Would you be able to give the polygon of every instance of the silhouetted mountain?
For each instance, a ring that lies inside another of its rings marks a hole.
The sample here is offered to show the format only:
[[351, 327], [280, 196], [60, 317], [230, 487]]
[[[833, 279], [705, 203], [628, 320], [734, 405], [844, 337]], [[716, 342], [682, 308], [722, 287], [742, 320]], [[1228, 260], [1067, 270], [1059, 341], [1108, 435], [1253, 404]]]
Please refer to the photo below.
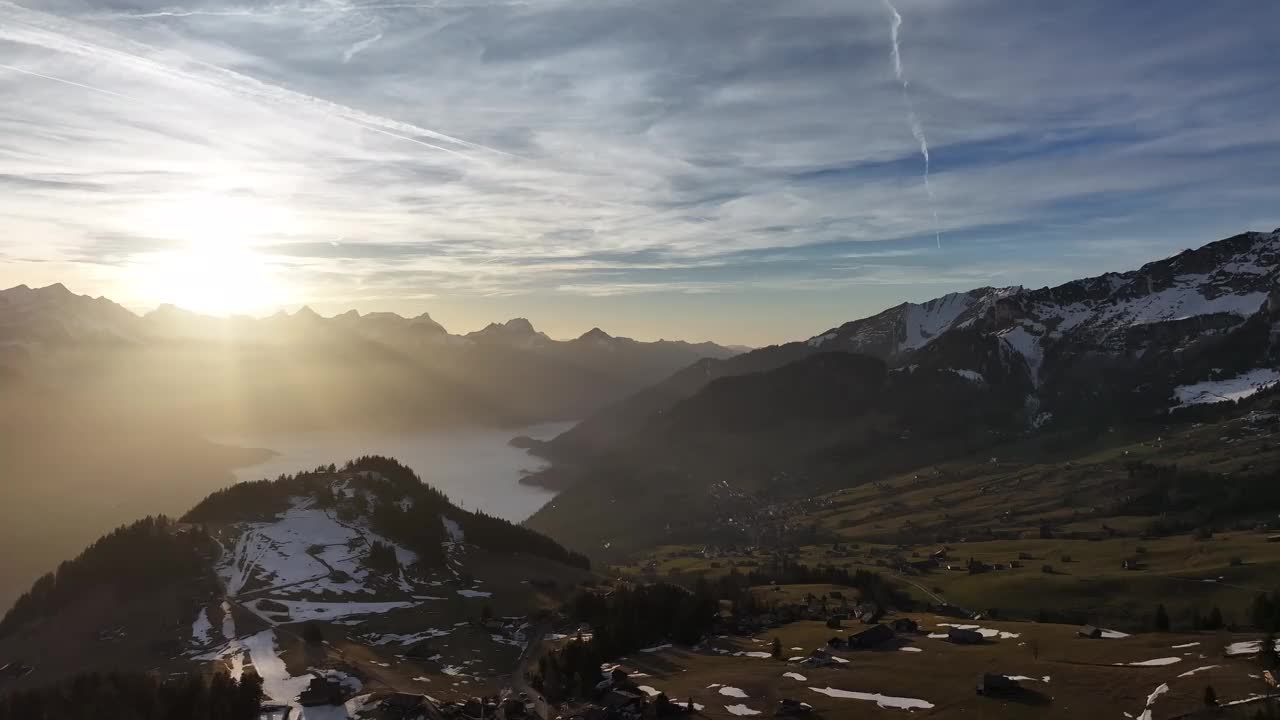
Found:
[[0, 292], [0, 381], [10, 384], [19, 397], [41, 398], [39, 412], [77, 412], [81, 400], [96, 399], [92, 411], [116, 415], [122, 423], [135, 416], [169, 417], [172, 422], [225, 429], [351, 426], [356, 419], [381, 427], [472, 423], [513, 425], [583, 416], [702, 357], [728, 357], [734, 352], [710, 343], [640, 342], [603, 334], [566, 341], [553, 340], [520, 318], [464, 336], [451, 335], [426, 313], [410, 319], [391, 313], [345, 313], [328, 319], [307, 308], [263, 318], [209, 317], [165, 305], [141, 318], [106, 299], [77, 296], [59, 285], [35, 290], [23, 286]]

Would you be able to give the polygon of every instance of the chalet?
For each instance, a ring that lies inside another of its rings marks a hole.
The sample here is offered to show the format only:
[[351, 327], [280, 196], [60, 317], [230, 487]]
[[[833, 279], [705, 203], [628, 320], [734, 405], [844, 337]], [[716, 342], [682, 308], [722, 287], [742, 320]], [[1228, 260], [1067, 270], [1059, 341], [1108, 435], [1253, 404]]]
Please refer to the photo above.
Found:
[[896, 633], [910, 634], [917, 633], [919, 629], [918, 623], [910, 618], [899, 618], [892, 621], [891, 626]]
[[949, 628], [947, 635], [949, 641], [955, 644], [980, 644], [984, 642], [984, 638], [981, 633], [974, 630], [955, 628]]
[[1101, 628], [1090, 625], [1086, 625], [1077, 630], [1077, 636], [1080, 637], [1092, 639], [1099, 639], [1103, 637], [1103, 633]]
[[1021, 688], [1018, 682], [1002, 674], [984, 673], [978, 680], [976, 691], [978, 695], [991, 696], [1004, 696], [1016, 694]]
[[847, 645], [850, 649], [871, 649], [894, 639], [895, 631], [887, 625], [877, 624], [849, 637]]
[[878, 623], [884, 612], [882, 608], [877, 604], [873, 602], [858, 603], [854, 609], [854, 613], [858, 620], [864, 624], [873, 624]]
[[837, 664], [830, 654], [825, 651], [818, 649], [814, 649], [805, 659], [801, 661], [801, 664], [811, 667], [828, 667]]
[[1143, 567], [1141, 563], [1135, 559], [1126, 559], [1122, 561], [1122, 570], [1139, 570]]
[[1275, 535], [1271, 535], [1266, 538], [1266, 542], [1271, 543], [1280, 543], [1280, 534]]
[[844, 649], [846, 646], [846, 641], [842, 638], [838, 636], [834, 636], [827, 641], [827, 647], [831, 649]]
[[342, 702], [343, 692], [341, 684], [337, 681], [322, 677], [313, 677], [308, 686], [297, 698], [299, 704], [305, 706], [336, 705]]

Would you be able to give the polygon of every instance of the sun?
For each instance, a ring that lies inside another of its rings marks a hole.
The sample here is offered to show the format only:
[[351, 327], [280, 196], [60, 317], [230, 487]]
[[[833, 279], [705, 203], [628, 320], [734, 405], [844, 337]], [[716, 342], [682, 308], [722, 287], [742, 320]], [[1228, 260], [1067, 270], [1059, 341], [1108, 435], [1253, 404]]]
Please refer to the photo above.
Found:
[[196, 312], [215, 315], [258, 314], [276, 309], [287, 301], [286, 285], [280, 268], [258, 249], [262, 238], [279, 232], [287, 226], [287, 213], [253, 199], [226, 195], [197, 195], [171, 200], [151, 209], [138, 219], [147, 236], [176, 240], [176, 247], [146, 254], [134, 268], [141, 293], [159, 303], [167, 303]]

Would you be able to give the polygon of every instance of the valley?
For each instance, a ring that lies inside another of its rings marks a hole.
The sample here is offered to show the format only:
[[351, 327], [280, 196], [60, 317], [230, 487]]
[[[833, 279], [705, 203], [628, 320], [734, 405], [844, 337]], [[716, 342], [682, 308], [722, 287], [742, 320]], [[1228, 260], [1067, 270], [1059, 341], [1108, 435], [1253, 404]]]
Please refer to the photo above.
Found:
[[[1280, 648], [1280, 233], [1245, 233], [1141, 267], [1038, 290], [984, 288], [894, 308], [795, 343], [692, 361], [626, 397], [597, 398], [580, 423], [366, 429], [355, 411], [347, 428], [279, 426], [274, 433], [246, 432], [194, 450], [186, 425], [80, 458], [80, 473], [167, 441], [174, 451], [146, 470], [193, 479], [177, 519], [149, 518], [113, 532], [30, 587], [0, 623], [1, 690], [18, 699], [105, 669], [210, 679], [262, 697], [264, 718], [296, 720], [519, 717], [628, 719], [696, 714], [707, 717], [1076, 717], [1094, 712], [1140, 719], [1270, 717]], [[466, 342], [499, 342], [560, 358], [529, 325], [508, 322]], [[210, 478], [166, 464], [180, 457], [217, 461], [225, 475]]]

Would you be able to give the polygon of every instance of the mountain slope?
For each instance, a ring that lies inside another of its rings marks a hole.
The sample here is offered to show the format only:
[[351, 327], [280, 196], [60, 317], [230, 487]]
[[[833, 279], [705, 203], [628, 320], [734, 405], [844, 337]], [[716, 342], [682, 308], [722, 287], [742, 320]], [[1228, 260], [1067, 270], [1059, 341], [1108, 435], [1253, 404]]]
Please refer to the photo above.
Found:
[[[528, 522], [530, 526], [584, 548], [633, 548], [677, 535], [695, 543], [700, 532], [735, 506], [724, 498], [794, 496], [872, 481], [883, 474], [986, 451], [1039, 431], [1099, 428], [1114, 423], [1160, 423], [1189, 399], [1239, 398], [1280, 383], [1280, 233], [1246, 233], [1121, 274], [1111, 274], [1038, 290], [984, 289], [918, 306], [902, 306], [823, 334], [821, 342], [794, 343], [715, 363], [705, 361], [585, 422], [541, 449], [555, 462], [538, 480], [569, 488]], [[867, 353], [821, 352], [827, 348], [867, 348]], [[608, 513], [613, 507], [627, 507], [625, 516]]]
[[[999, 338], [1005, 361], [1022, 366], [1033, 404], [1061, 405], [1063, 411], [1082, 412], [1067, 386], [1100, 370], [1122, 372], [1136, 386], [1165, 374], [1190, 384], [1209, 377], [1216, 367], [1223, 373], [1260, 366], [1274, 356], [1275, 319], [1280, 300], [1280, 233], [1245, 233], [1123, 273], [1112, 273], [1044, 289], [981, 288], [965, 293], [954, 293], [921, 304], [905, 303], [868, 318], [851, 321], [805, 341], [757, 350], [724, 360], [703, 359], [655, 385], [598, 412], [535, 451], [564, 465], [574, 465], [611, 449], [656, 416], [717, 378], [770, 370], [818, 352], [860, 353], [882, 359], [894, 366], [921, 363], [964, 369], [991, 359], [939, 351], [934, 345], [940, 337], [973, 333]], [[1233, 335], [1232, 348], [1251, 347], [1243, 356], [1213, 350], [1226, 335]], [[567, 484], [564, 467], [546, 472], [545, 482], [560, 486]]]
[[[5, 687], [36, 687], [84, 671], [225, 668], [237, 677], [251, 664], [264, 679], [264, 691], [275, 702], [290, 703], [312, 677], [337, 673], [370, 688], [409, 690], [417, 683], [503, 682], [523, 642], [522, 622], [474, 623], [486, 605], [500, 616], [527, 614], [590, 575], [585, 558], [526, 528], [457, 507], [393, 459], [370, 457], [268, 481], [238, 484], [207, 497], [178, 522], [153, 518], [116, 531], [40, 581], [0, 620], [0, 658], [35, 667], [31, 673]], [[311, 625], [326, 638], [326, 645], [299, 641]]]

